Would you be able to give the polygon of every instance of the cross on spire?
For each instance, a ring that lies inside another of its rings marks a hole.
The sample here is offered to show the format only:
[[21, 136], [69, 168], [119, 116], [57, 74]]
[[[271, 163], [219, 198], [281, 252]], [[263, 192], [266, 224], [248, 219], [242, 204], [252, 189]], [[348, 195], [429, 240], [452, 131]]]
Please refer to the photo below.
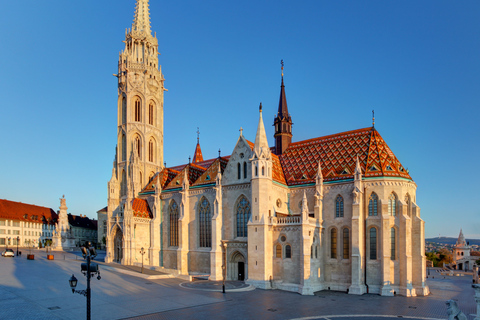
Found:
[[197, 133], [196, 131], [197, 135], [197, 143], [199, 143], [199, 136], [200, 134], [199, 127], [197, 127]]
[[372, 109], [372, 125], [374, 128], [375, 122], [374, 109], [373, 111]]
[[243, 128], [241, 127], [239, 131], [240, 131], [240, 134], [242, 137], [243, 133]]

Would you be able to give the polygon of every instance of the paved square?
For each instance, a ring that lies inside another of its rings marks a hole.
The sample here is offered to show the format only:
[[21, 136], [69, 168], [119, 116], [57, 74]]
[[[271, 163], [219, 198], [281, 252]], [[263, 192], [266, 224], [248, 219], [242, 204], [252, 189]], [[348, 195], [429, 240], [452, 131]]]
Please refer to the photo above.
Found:
[[[293, 293], [276, 290], [259, 290], [222, 293], [214, 290], [222, 288], [218, 284], [201, 282], [185, 285], [182, 279], [168, 278], [157, 272], [145, 269], [145, 274], [138, 273], [139, 268], [100, 264], [101, 280], [93, 278], [91, 282], [92, 294], [92, 319], [293, 319], [297, 318], [310, 319], [381, 319], [389, 317], [423, 319], [428, 318], [447, 319], [445, 300], [455, 299], [463, 312], [471, 319], [476, 311], [471, 284], [471, 276], [457, 277], [442, 276], [435, 272], [427, 281], [433, 294], [427, 297], [383, 297], [376, 295], [355, 296], [340, 292], [326, 291], [319, 292], [314, 296], [302, 296]], [[71, 253], [55, 253], [55, 260], [49, 262], [44, 251], [35, 251], [35, 260], [27, 261], [25, 252], [21, 257], [9, 258], [0, 257], [0, 319], [86, 319], [86, 300], [84, 296], [72, 293], [68, 281], [73, 273], [79, 281], [77, 289], [85, 289], [86, 280], [79, 270], [83, 259]], [[227, 288], [242, 287], [232, 283]]]

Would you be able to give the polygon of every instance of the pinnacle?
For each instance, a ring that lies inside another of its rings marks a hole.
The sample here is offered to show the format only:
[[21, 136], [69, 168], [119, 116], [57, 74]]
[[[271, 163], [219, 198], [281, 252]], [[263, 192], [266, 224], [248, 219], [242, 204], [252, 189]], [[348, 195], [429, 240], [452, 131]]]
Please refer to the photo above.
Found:
[[149, 7], [148, 0], [137, 0], [136, 5], [134, 19], [132, 26], [132, 31], [143, 32], [147, 34], [147, 35], [151, 35], [151, 30], [149, 12]]

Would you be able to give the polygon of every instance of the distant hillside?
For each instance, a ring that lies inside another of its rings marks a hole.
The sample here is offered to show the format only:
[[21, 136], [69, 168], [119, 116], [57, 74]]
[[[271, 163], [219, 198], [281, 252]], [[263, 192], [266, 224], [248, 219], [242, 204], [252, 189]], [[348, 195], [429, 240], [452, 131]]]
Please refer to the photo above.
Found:
[[[456, 242], [458, 238], [448, 237], [438, 237], [434, 238], [429, 238], [425, 239], [427, 243], [428, 242], [431, 242], [441, 244], [447, 244], [454, 245]], [[480, 245], [480, 239], [466, 239], [467, 242], [471, 245]]]

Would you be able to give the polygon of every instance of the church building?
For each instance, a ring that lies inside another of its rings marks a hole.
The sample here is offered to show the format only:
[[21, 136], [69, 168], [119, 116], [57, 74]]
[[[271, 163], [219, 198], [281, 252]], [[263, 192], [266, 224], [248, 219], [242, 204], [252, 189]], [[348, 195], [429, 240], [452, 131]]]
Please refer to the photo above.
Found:
[[163, 165], [163, 111], [164, 79], [158, 59], [159, 51], [157, 38], [151, 33], [148, 0], [137, 0], [132, 28], [126, 31], [125, 49], [120, 53], [118, 67], [118, 122], [117, 147], [108, 192], [106, 245], [107, 249], [106, 261], [130, 265], [142, 262], [140, 248], [145, 248], [144, 264], [178, 275], [208, 275], [210, 280], [243, 280], [257, 288], [286, 290], [308, 295], [321, 290], [337, 290], [353, 294], [376, 293], [387, 296], [398, 294], [406, 296], [427, 295], [424, 226], [416, 200], [416, 184], [388, 146], [374, 126], [301, 141], [294, 141], [291, 115], [288, 110], [282, 69], [278, 111], [273, 123], [275, 130], [272, 147], [265, 131], [261, 103], [259, 109], [257, 130], [253, 142], [248, 140], [241, 130], [236, 142], [232, 141], [231, 155], [204, 160], [198, 140], [194, 157], [190, 163], [167, 167]]

